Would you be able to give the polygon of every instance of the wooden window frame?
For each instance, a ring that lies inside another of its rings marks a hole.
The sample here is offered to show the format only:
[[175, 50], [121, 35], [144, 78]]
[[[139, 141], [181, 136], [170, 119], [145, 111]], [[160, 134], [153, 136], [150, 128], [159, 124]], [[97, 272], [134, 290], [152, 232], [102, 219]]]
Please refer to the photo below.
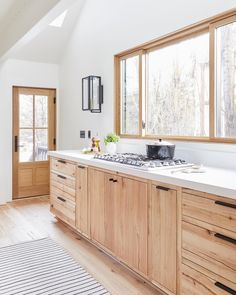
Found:
[[[215, 95], [216, 93], [215, 88], [216, 84], [215, 77], [215, 30], [219, 27], [227, 24], [236, 21], [236, 9], [233, 9], [184, 28], [151, 41], [122, 52], [114, 56], [115, 82], [115, 131], [121, 138], [152, 139], [157, 139], [157, 138], [187, 141], [213, 142], [220, 143], [236, 143], [236, 138], [222, 137], [216, 137], [215, 132]], [[146, 110], [146, 104], [145, 100], [146, 94], [146, 73], [147, 71], [145, 61], [146, 53], [178, 42], [204, 33], [209, 33], [209, 136], [205, 137], [189, 136], [170, 136], [146, 135], [143, 126], [143, 121]], [[121, 111], [120, 74], [120, 61], [127, 58], [139, 55], [139, 133], [138, 135], [121, 134]]]

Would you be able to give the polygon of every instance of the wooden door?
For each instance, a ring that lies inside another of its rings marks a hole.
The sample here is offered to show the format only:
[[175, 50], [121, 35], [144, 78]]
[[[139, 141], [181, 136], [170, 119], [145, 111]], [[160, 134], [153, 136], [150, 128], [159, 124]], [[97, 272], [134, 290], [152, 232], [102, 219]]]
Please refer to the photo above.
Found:
[[13, 87], [13, 199], [33, 196], [49, 194], [49, 163], [47, 154], [48, 150], [54, 150], [55, 148], [55, 98], [56, 93], [55, 90], [49, 89], [23, 88], [19, 87]]
[[147, 184], [148, 183], [124, 177], [122, 180], [122, 194], [120, 194], [117, 204], [116, 215], [116, 239], [115, 243], [116, 247], [115, 251], [118, 257], [128, 265], [143, 274], [147, 275], [147, 247], [148, 225], [148, 191]]
[[176, 254], [177, 250], [177, 192], [169, 187], [164, 187], [152, 185], [152, 190], [150, 198], [149, 227], [149, 244], [148, 267], [148, 274], [152, 280], [166, 288], [175, 294], [176, 292], [176, 276], [177, 258]]
[[87, 176], [88, 168], [82, 165], [78, 165], [77, 167], [76, 176], [76, 227], [80, 233], [84, 234], [87, 238], [88, 237], [90, 236], [89, 219], [89, 202], [88, 193]]

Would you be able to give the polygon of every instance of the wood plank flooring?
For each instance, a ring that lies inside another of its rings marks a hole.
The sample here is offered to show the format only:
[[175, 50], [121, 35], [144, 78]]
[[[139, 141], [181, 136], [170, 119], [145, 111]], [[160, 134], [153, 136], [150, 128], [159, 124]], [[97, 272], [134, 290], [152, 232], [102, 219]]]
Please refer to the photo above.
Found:
[[76, 234], [56, 219], [49, 211], [49, 202], [47, 197], [39, 197], [15, 201], [6, 205], [0, 206], [0, 247], [17, 243], [41, 238], [49, 236], [56, 241], [62, 246], [90, 273], [114, 295], [160, 295], [161, 293], [152, 288], [144, 282], [136, 277], [129, 271], [85, 240]]

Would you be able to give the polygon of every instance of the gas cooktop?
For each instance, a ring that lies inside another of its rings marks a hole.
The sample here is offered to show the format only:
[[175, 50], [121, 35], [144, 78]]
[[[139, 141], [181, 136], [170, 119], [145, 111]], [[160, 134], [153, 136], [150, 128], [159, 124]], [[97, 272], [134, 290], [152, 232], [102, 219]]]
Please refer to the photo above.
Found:
[[127, 153], [118, 153], [113, 155], [105, 154], [96, 154], [94, 157], [95, 159], [113, 162], [131, 166], [144, 170], [156, 170], [170, 168], [185, 167], [189, 167], [193, 165], [189, 163], [188, 164], [185, 160], [179, 159], [155, 160], [147, 158], [147, 156], [141, 154]]

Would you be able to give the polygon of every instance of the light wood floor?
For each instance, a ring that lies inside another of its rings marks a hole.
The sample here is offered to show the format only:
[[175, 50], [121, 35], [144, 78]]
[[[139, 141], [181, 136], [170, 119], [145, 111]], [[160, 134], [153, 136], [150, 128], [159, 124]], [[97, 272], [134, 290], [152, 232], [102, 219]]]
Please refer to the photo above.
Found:
[[30, 199], [18, 200], [0, 207], [0, 247], [25, 241], [37, 239], [49, 236], [70, 252], [73, 257], [101, 283], [114, 295], [160, 295], [160, 293], [150, 287], [141, 280], [137, 278], [129, 271], [112, 259], [91, 245], [85, 240], [81, 238], [60, 222], [57, 221], [49, 211], [48, 197], [39, 197]]

